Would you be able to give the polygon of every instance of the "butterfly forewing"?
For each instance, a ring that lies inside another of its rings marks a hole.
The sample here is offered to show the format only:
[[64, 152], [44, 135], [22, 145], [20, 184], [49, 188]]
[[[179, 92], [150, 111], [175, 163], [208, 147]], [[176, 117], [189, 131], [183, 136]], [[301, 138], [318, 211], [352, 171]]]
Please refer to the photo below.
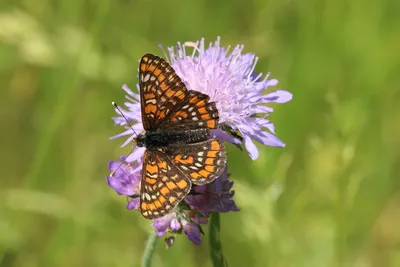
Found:
[[165, 120], [173, 112], [179, 109], [180, 107], [188, 97], [189, 93], [186, 87], [180, 78], [176, 74], [172, 67], [163, 59], [157, 56], [151, 54], [147, 54], [142, 57], [139, 68], [139, 84], [140, 90], [143, 126], [145, 130], [153, 130], [157, 128], [159, 124]]
[[226, 154], [224, 146], [222, 142], [216, 139], [212, 139], [203, 142], [195, 143], [186, 145], [177, 149], [173, 148], [169, 149], [168, 154], [172, 161], [194, 184], [201, 185], [209, 183], [213, 181], [220, 176], [224, 169], [226, 164]]
[[192, 129], [205, 128], [214, 129], [218, 127], [218, 121], [219, 117], [215, 102], [209, 102], [209, 96], [199, 92], [195, 91], [189, 91], [188, 96], [184, 103], [180, 107], [180, 109], [170, 115], [165, 121], [161, 123], [159, 127], [165, 129]]
[[143, 216], [148, 219], [153, 219], [167, 214], [187, 195], [191, 188], [191, 182], [169, 159], [165, 154], [158, 151], [153, 151], [145, 150], [141, 179], [140, 198], [140, 209]]

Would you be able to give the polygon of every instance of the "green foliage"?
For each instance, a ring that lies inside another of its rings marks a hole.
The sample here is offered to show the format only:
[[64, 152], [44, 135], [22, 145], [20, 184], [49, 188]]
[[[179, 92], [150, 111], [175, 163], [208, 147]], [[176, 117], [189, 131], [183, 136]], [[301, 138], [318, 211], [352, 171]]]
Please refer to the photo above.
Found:
[[[208, 43], [220, 35], [223, 45], [245, 44], [245, 51], [256, 53], [260, 57], [256, 71], [266, 73], [279, 80], [279, 87], [294, 93], [293, 101], [284, 105], [274, 105], [275, 111], [269, 118], [275, 123], [278, 136], [288, 145], [283, 149], [261, 147], [260, 158], [254, 162], [243, 152], [229, 145], [229, 165], [235, 185], [237, 203], [242, 211], [221, 215], [222, 243], [229, 266], [304, 266], [308, 267], [333, 266], [400, 266], [400, 200], [398, 176], [400, 172], [400, 34], [399, 3], [395, 1], [264, 1], [160, 1], [106, 0], [92, 1], [64, 0], [52, 1], [2, 0], [0, 4], [0, 132], [2, 177], [0, 184], [0, 267], [139, 266], [150, 226], [138, 213], [126, 211], [124, 200], [106, 186], [107, 162], [129, 152], [129, 148], [120, 148], [123, 140], [107, 140], [111, 136], [122, 131], [110, 120], [115, 114], [110, 101], [123, 102], [124, 94], [120, 87], [125, 83], [134, 89], [137, 79], [138, 59], [147, 52], [163, 55], [157, 44], [172, 46], [178, 41], [192, 41], [204, 37]], [[211, 266], [206, 236], [201, 246], [192, 245], [185, 237], [177, 237], [174, 246], [166, 251], [164, 244], [157, 247], [152, 266]]]

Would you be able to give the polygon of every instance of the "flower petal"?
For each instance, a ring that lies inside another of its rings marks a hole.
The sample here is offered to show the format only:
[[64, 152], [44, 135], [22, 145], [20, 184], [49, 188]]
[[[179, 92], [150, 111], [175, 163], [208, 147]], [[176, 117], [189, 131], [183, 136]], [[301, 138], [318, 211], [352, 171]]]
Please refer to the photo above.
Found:
[[[140, 160], [143, 156], [146, 149], [145, 147], [137, 147], [134, 151], [134, 152], [129, 155], [126, 159], [127, 162], [131, 162]], [[141, 166], [140, 167], [141, 169]]]
[[106, 180], [107, 180], [108, 185], [112, 188], [119, 194], [123, 195], [130, 196], [134, 195], [136, 193], [135, 186], [127, 177], [123, 179], [120, 178], [122, 177], [113, 177], [107, 176]]
[[266, 103], [271, 102], [281, 103], [285, 103], [291, 100], [292, 100], [292, 94], [287, 91], [282, 90], [279, 90], [272, 92], [265, 95], [260, 98]]
[[273, 147], [285, 147], [285, 144], [279, 139], [274, 135], [264, 131], [260, 131], [256, 133], [258, 134], [251, 134], [250, 136], [255, 140], [265, 145]]
[[170, 227], [172, 231], [176, 231], [180, 229], [181, 228], [181, 224], [179, 223], [178, 219], [175, 218], [171, 220]]
[[184, 224], [184, 231], [187, 236], [189, 240], [191, 240], [194, 244], [199, 245], [201, 244], [200, 233], [201, 235], [199, 228], [194, 224], [186, 222], [188, 223]]
[[155, 219], [153, 223], [153, 227], [156, 228], [157, 234], [159, 236], [161, 236], [165, 234], [170, 226], [173, 219], [176, 219], [176, 213], [172, 212], [162, 217]]
[[257, 159], [259, 154], [258, 150], [256, 146], [253, 142], [249, 136], [245, 135], [244, 137], [243, 135], [244, 142], [244, 146], [245, 144], [246, 149], [252, 160], [256, 160]]
[[127, 209], [131, 210], [136, 209], [134, 210], [139, 209], [140, 203], [140, 199], [138, 198], [134, 198], [130, 200], [127, 204]]

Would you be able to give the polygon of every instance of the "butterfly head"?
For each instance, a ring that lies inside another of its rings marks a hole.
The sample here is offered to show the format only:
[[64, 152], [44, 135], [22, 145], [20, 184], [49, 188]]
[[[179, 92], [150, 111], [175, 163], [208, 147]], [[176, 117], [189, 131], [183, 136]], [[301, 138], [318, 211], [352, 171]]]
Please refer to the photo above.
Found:
[[137, 137], [136, 136], [133, 140], [139, 148], [140, 147], [146, 147], [146, 139], [145, 134], [138, 134]]

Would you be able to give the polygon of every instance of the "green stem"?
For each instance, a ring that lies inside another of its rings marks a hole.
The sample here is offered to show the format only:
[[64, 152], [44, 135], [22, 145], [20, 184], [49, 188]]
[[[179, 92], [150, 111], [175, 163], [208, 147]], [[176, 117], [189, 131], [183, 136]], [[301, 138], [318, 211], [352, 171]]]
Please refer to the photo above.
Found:
[[152, 259], [157, 244], [158, 238], [158, 237], [154, 231], [152, 231], [149, 236], [147, 241], [145, 249], [143, 253], [142, 262], [142, 267], [151, 267]]
[[228, 265], [223, 254], [221, 241], [220, 236], [220, 217], [219, 213], [213, 212], [212, 211], [209, 223], [209, 235], [210, 253], [212, 261], [214, 267], [227, 267]]

